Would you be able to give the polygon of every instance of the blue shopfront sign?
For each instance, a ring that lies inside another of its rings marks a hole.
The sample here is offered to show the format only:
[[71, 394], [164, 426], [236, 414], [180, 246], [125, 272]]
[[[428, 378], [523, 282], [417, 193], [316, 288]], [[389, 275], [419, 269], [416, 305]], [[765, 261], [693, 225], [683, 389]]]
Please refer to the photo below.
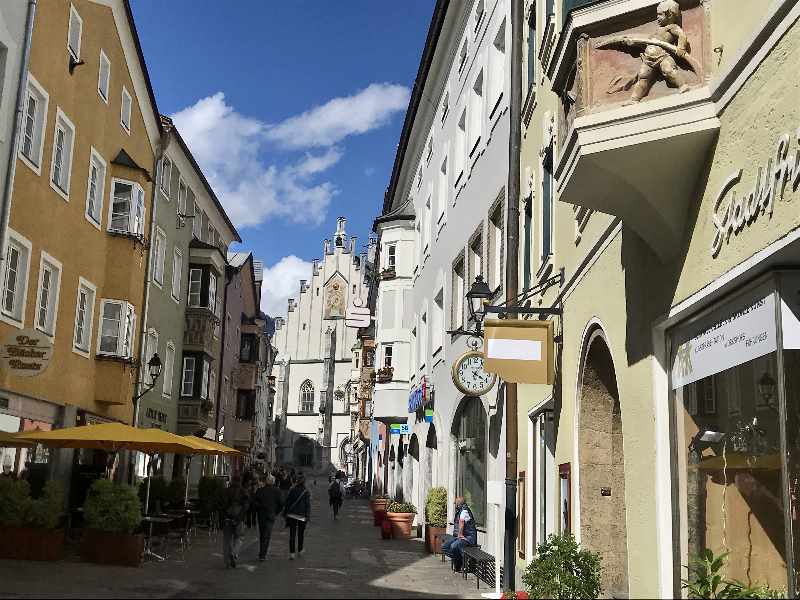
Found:
[[408, 407], [408, 413], [414, 413], [431, 403], [431, 388], [428, 384], [426, 378], [423, 378], [419, 385], [414, 388], [409, 394]]

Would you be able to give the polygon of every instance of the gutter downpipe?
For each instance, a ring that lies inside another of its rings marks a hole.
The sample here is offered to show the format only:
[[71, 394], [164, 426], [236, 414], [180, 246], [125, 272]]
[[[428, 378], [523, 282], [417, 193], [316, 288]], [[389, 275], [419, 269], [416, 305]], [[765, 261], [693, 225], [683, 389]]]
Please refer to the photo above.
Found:
[[[511, 0], [511, 25], [510, 108], [510, 120], [507, 216], [507, 241], [506, 298], [509, 305], [515, 305], [518, 292], [519, 244], [520, 153], [521, 141], [521, 68], [523, 11], [522, 0]], [[517, 383], [506, 382], [506, 490], [505, 507], [504, 590], [515, 590], [516, 576], [517, 474], [518, 463]]]
[[11, 134], [7, 162], [6, 177], [0, 202], [0, 266], [5, 261], [6, 257], [5, 249], [10, 215], [13, 185], [16, 167], [16, 159], [22, 123], [27, 85], [27, 77], [37, 0], [29, 0], [27, 10], [25, 36], [18, 80], [18, 87], [13, 128]]

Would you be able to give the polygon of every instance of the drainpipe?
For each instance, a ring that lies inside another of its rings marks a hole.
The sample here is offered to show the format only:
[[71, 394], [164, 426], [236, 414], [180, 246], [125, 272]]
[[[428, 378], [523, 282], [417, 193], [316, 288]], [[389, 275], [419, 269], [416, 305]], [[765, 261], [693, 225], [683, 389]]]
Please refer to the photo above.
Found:
[[[25, 35], [23, 46], [18, 79], [18, 87], [13, 128], [11, 133], [7, 159], [6, 178], [0, 199], [0, 249], [5, 249], [6, 245], [8, 225], [10, 217], [11, 201], [14, 177], [16, 168], [16, 156], [22, 125], [27, 85], [27, 76], [35, 14], [38, 0], [28, 0]], [[5, 252], [0, 250], [0, 267], [6, 257]]]
[[[519, 243], [520, 152], [521, 140], [521, 71], [523, 11], [522, 0], [511, 0], [511, 21], [510, 112], [510, 121], [507, 216], [507, 243], [506, 298], [509, 305], [515, 304], [518, 293]], [[517, 383], [506, 382], [506, 491], [505, 508], [504, 589], [515, 590], [516, 555], [517, 455], [518, 451], [517, 400]]]

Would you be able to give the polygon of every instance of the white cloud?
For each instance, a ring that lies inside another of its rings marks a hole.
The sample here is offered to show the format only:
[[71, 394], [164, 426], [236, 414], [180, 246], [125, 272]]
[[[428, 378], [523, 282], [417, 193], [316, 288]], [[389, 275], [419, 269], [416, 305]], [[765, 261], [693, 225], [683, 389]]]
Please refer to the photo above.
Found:
[[405, 109], [409, 99], [410, 90], [404, 86], [386, 83], [374, 83], [351, 96], [334, 98], [324, 104], [290, 118], [270, 128], [267, 132], [267, 137], [289, 148], [325, 147], [338, 143], [348, 136], [362, 134], [385, 125], [394, 114]]
[[261, 308], [265, 313], [273, 317], [286, 315], [288, 298], [292, 297], [296, 299], [299, 297], [299, 282], [302, 278], [311, 281], [312, 263], [301, 259], [293, 254], [282, 258], [272, 266], [264, 268]]
[[[409, 91], [403, 86], [387, 84], [373, 84], [352, 96], [332, 99], [323, 105], [271, 126], [257, 119], [241, 115], [226, 100], [224, 93], [218, 92], [174, 114], [172, 118], [232, 220], [239, 227], [257, 226], [272, 217], [280, 217], [292, 222], [318, 224], [324, 220], [329, 206], [338, 189], [333, 182], [315, 180], [341, 160], [344, 150], [334, 145], [346, 137], [383, 126], [394, 113], [405, 108]], [[328, 148], [322, 155], [306, 152], [301, 159], [287, 165], [268, 164], [263, 157], [265, 150], [272, 141], [287, 149]]]

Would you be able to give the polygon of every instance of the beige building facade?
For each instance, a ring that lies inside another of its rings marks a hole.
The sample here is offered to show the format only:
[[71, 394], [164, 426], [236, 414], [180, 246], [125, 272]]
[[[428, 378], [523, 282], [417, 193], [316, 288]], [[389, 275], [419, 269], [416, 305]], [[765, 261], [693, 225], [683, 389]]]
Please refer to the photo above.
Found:
[[526, 3], [526, 45], [522, 155], [520, 277], [532, 305], [562, 309], [556, 320], [556, 385], [519, 387], [519, 556], [523, 567], [547, 534], [569, 531], [603, 558], [605, 593], [635, 597], [668, 597], [678, 594], [690, 559], [706, 548], [717, 554], [730, 551], [725, 576], [795, 594], [795, 527], [797, 475], [797, 391], [796, 370], [798, 219], [795, 205], [800, 196], [800, 112], [796, 79], [800, 8], [796, 1], [732, 3], [722, 1], [665, 3], [635, 1], [625, 2]]

